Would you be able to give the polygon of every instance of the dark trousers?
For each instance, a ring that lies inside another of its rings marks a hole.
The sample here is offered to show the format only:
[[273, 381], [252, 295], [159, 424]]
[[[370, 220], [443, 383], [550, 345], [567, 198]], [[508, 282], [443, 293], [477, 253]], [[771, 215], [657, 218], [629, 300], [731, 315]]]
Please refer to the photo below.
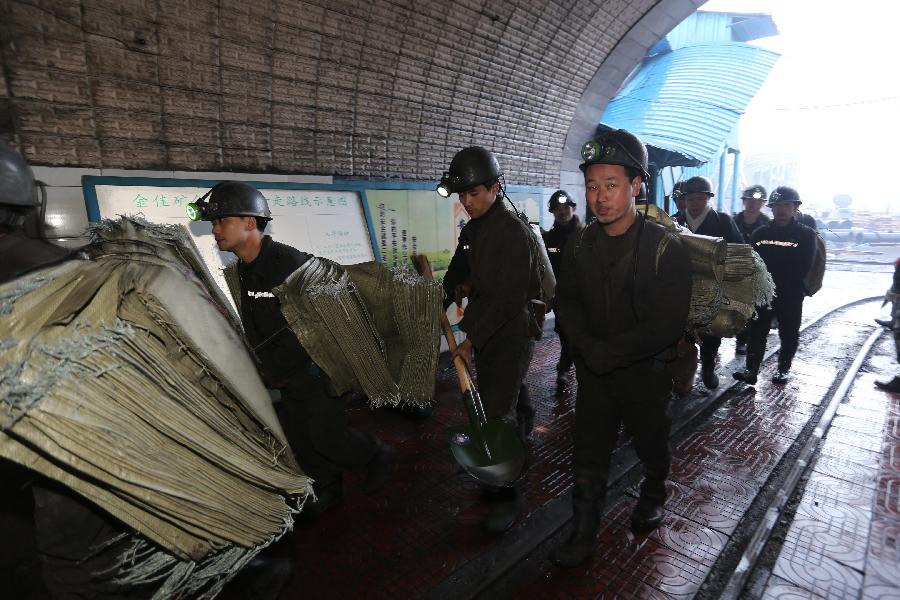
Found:
[[749, 321], [741, 331], [737, 333], [735, 337], [737, 345], [747, 345], [749, 341], [750, 335], [750, 330], [751, 324]]
[[560, 343], [560, 357], [557, 366], [557, 372], [568, 372], [573, 363], [573, 359], [570, 353], [569, 345], [563, 330], [559, 327], [558, 318], [554, 326], [554, 329], [558, 335]]
[[721, 337], [708, 336], [700, 335], [700, 361], [703, 368], [705, 369], [714, 367], [715, 362], [722, 339]]
[[44, 585], [41, 561], [36, 546], [32, 482], [37, 476], [26, 468], [6, 459], [0, 458], [0, 481], [2, 485], [0, 496], [0, 576], [3, 582], [3, 597], [45, 600], [51, 598]]
[[53, 481], [41, 479], [33, 487], [35, 514], [35, 540], [43, 565], [44, 582], [53, 599], [133, 599], [150, 597], [159, 583], [132, 588], [126, 588], [115, 583], [116, 568], [129, 546], [128, 538], [112, 542], [121, 534], [131, 530], [88, 501]]
[[360, 432], [350, 427], [345, 410], [345, 401], [340, 397], [330, 396], [326, 390], [326, 380], [313, 377], [299, 376], [292, 380], [282, 394], [281, 400], [275, 403], [276, 411], [300, 466], [305, 473], [314, 479], [317, 491], [340, 483], [343, 471], [368, 464], [374, 457], [378, 447], [376, 438], [370, 434]]
[[477, 350], [475, 356], [478, 388], [484, 407], [487, 419], [503, 420], [512, 423], [517, 423], [525, 415], [532, 414], [533, 410], [524, 382], [532, 357], [534, 346], [534, 339], [527, 337], [492, 338], [484, 347]]
[[655, 365], [650, 361], [605, 375], [598, 375], [587, 369], [581, 357], [575, 359], [578, 387], [576, 402], [574, 452], [573, 465], [579, 496], [599, 501], [605, 493], [612, 453], [616, 446], [621, 424], [632, 437], [635, 450], [644, 467], [644, 479], [640, 495], [647, 500], [665, 501], [665, 480], [669, 472], [671, 460], [669, 445], [670, 419], [667, 412], [672, 386], [671, 378], [663, 364]]
[[773, 318], [777, 318], [781, 346], [778, 362], [780, 371], [789, 371], [799, 343], [799, 332], [802, 316], [803, 296], [791, 297], [775, 297], [771, 308], [765, 308], [757, 307], [757, 318], [751, 321], [750, 336], [746, 363], [747, 369], [753, 373], [757, 373], [766, 349], [767, 339], [771, 326]]

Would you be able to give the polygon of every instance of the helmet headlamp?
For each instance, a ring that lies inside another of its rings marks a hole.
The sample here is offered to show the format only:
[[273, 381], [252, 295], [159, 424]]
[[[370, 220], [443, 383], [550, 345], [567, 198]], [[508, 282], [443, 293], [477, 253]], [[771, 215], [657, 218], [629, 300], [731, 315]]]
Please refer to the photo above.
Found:
[[209, 209], [209, 204], [207, 199], [211, 194], [213, 190], [210, 190], [196, 201], [187, 204], [186, 211], [188, 218], [193, 221], [199, 221], [204, 220]]
[[441, 179], [440, 183], [436, 186], [436, 191], [438, 195], [444, 198], [448, 198], [452, 193], [449, 175], [446, 171], [444, 175]]
[[636, 157], [627, 147], [617, 140], [608, 135], [602, 139], [592, 138], [583, 144], [581, 150], [581, 157], [584, 162], [583, 167], [587, 164], [602, 163], [626, 165], [638, 169], [641, 173], [644, 180], [649, 180], [649, 174], [643, 165], [643, 161]]

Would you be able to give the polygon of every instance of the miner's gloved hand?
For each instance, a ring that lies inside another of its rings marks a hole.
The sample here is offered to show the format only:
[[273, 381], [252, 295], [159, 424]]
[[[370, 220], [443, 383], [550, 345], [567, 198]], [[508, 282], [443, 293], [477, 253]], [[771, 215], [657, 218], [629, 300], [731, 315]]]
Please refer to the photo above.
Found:
[[464, 362], [470, 374], [473, 372], [472, 357], [473, 347], [470, 340], [466, 339], [462, 343], [458, 345], [456, 351], [452, 354], [453, 358], [460, 357]]
[[456, 304], [461, 309], [463, 300], [469, 296], [471, 292], [472, 288], [471, 283], [467, 282], [456, 285], [454, 292], [454, 300]]

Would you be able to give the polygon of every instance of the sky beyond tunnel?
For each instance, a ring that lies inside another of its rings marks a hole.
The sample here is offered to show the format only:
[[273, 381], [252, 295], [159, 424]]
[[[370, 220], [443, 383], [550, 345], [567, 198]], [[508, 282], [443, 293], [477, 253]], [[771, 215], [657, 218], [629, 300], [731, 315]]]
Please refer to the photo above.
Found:
[[852, 208], [900, 213], [900, 167], [896, 159], [900, 137], [900, 47], [897, 34], [900, 27], [900, 2], [887, 0], [710, 0], [701, 10], [771, 13], [781, 34], [753, 42], [783, 55], [742, 118], [740, 148], [744, 156], [765, 153], [781, 153], [796, 156], [799, 163], [798, 181], [783, 183], [795, 185], [810, 210], [816, 205], [829, 209], [834, 194], [847, 193], [854, 197]]

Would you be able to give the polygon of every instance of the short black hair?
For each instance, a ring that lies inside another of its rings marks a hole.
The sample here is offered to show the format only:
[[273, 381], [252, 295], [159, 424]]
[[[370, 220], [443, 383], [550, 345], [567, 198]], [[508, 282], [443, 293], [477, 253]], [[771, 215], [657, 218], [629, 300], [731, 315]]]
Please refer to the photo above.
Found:
[[259, 232], [264, 232], [267, 226], [269, 219], [258, 217], [254, 217], [256, 222], [256, 226]]

